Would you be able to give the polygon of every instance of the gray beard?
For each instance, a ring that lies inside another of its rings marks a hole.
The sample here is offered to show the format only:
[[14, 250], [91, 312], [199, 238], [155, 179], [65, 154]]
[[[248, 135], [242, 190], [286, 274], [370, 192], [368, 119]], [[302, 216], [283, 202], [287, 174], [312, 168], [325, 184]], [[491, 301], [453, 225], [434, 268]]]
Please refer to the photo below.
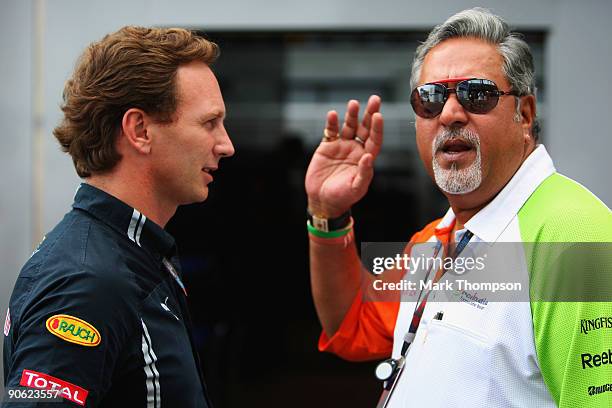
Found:
[[[477, 189], [480, 185], [482, 181], [481, 154], [479, 135], [466, 129], [453, 129], [451, 130], [445, 130], [441, 133], [437, 135], [432, 145], [432, 163], [435, 181], [439, 188], [443, 191], [450, 194], [467, 194]], [[471, 144], [476, 150], [476, 158], [469, 166], [463, 169], [457, 169], [456, 163], [452, 164], [450, 169], [443, 169], [436, 160], [436, 153], [445, 142], [453, 138], [460, 138]]]

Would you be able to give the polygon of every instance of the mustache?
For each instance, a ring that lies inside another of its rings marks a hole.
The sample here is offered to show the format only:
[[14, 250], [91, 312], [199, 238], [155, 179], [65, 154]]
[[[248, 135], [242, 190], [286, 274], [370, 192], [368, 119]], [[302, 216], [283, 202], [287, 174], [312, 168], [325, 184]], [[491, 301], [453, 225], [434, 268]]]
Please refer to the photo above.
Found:
[[480, 139], [477, 133], [465, 128], [447, 128], [438, 133], [435, 138], [433, 143], [432, 148], [434, 154], [441, 149], [444, 144], [448, 141], [452, 139], [461, 139], [474, 148], [480, 148]]

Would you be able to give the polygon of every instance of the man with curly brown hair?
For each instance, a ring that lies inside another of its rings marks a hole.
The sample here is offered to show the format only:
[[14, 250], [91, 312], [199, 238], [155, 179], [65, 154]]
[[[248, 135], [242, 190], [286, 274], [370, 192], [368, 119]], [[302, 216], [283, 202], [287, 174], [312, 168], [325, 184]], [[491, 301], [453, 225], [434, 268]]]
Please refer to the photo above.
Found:
[[[187, 290], [182, 282], [174, 239], [163, 229], [179, 205], [204, 201], [221, 158], [233, 155], [234, 148], [224, 127], [225, 108], [219, 85], [209, 66], [218, 56], [217, 45], [186, 30], [125, 27], [88, 46], [64, 88], [63, 121], [53, 132], [64, 150], [70, 154], [77, 172], [84, 180], [76, 194], [72, 210], [45, 238], [21, 271], [14, 288], [4, 324], [4, 379], [7, 390], [18, 388], [42, 390], [69, 406], [192, 407], [210, 406], [192, 334], [186, 300]], [[35, 406], [41, 401], [19, 399], [18, 406]]]

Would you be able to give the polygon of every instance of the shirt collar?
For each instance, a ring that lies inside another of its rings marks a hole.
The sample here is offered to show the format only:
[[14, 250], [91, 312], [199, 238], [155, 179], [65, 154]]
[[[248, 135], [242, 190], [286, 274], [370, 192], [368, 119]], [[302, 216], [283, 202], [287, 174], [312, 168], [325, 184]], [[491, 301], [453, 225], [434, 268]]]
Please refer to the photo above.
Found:
[[[496, 242], [499, 237], [527, 200], [542, 182], [556, 171], [551, 158], [543, 145], [539, 145], [527, 158], [504, 188], [500, 191], [494, 199], [476, 214], [465, 224], [465, 228], [471, 232], [482, 241], [490, 243]], [[455, 214], [450, 207], [446, 214], [436, 228], [436, 236], [439, 228], [443, 232], [445, 228], [453, 228], [455, 221]]]
[[447, 212], [435, 229], [434, 232], [435, 237], [444, 244], [448, 242], [450, 238], [450, 234], [455, 225], [456, 219], [451, 207]]
[[137, 245], [162, 256], [172, 256], [175, 251], [175, 240], [171, 235], [138, 211], [115, 197], [99, 189], [86, 183], [81, 183], [74, 198], [73, 208], [86, 211], [121, 234], [126, 236]]

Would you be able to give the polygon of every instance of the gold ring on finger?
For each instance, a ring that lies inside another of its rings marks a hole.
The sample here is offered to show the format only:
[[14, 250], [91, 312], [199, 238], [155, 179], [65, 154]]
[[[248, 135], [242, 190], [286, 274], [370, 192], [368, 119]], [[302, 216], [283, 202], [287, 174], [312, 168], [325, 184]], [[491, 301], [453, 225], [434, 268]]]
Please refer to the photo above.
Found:
[[323, 136], [322, 141], [325, 142], [331, 142], [337, 140], [339, 137], [337, 133], [333, 136], [330, 136], [327, 127], [323, 132]]
[[356, 141], [362, 145], [365, 145], [365, 140], [364, 140], [358, 136], [355, 136], [354, 139]]

